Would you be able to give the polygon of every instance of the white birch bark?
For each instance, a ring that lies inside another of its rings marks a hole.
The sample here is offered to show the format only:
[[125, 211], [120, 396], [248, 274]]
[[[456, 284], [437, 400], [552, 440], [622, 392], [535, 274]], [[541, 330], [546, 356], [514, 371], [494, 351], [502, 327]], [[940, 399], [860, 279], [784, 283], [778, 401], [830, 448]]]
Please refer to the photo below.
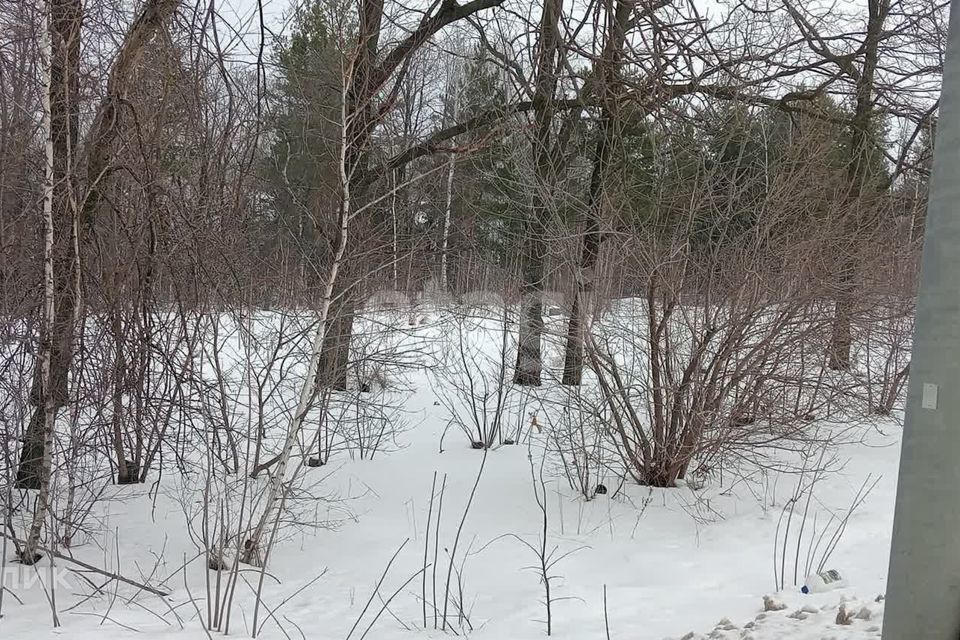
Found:
[[[455, 172], [455, 154], [450, 152], [448, 163], [444, 224], [443, 229], [441, 259], [441, 292], [446, 295], [448, 288], [448, 256], [449, 234], [451, 219], [453, 187]], [[451, 122], [457, 122], [458, 110], [457, 82], [454, 78], [448, 82], [448, 94], [451, 102], [450, 107]]]
[[448, 289], [448, 255], [449, 233], [451, 221], [452, 199], [453, 187], [455, 172], [455, 157], [452, 152], [449, 157], [448, 166], [446, 192], [446, 201], [442, 243], [441, 264], [441, 291], [445, 294]]
[[394, 291], [399, 291], [399, 280], [398, 263], [399, 259], [398, 242], [397, 194], [397, 169], [391, 170], [391, 183], [392, 187], [391, 200], [392, 230], [392, 273], [393, 287]]
[[341, 105], [341, 132], [339, 166], [342, 195], [339, 220], [339, 240], [325, 284], [318, 320], [318, 326], [312, 342], [308, 369], [301, 387], [297, 406], [288, 426], [284, 444], [269, 480], [264, 508], [258, 523], [247, 540], [242, 559], [249, 564], [258, 564], [265, 561], [267, 557], [259, 558], [261, 542], [265, 532], [269, 531], [274, 517], [279, 517], [279, 510], [284, 494], [286, 472], [309, 410], [316, 399], [318, 388], [317, 380], [322, 351], [329, 325], [329, 317], [334, 289], [347, 247], [348, 229], [351, 216], [351, 195], [346, 156], [348, 146], [346, 100]]
[[41, 466], [41, 484], [36, 501], [30, 530], [24, 545], [22, 561], [26, 564], [33, 564], [36, 559], [43, 527], [49, 503], [52, 460], [53, 421], [56, 408], [49, 390], [52, 354], [51, 336], [55, 319], [55, 303], [53, 257], [54, 233], [53, 226], [54, 150], [51, 109], [51, 85], [52, 41], [48, 26], [49, 14], [48, 5], [41, 13], [41, 31], [40, 60], [44, 82], [43, 101], [43, 126], [45, 137], [45, 175], [43, 205], [43, 308], [40, 332], [41, 340], [38, 356], [42, 398], [44, 451]]

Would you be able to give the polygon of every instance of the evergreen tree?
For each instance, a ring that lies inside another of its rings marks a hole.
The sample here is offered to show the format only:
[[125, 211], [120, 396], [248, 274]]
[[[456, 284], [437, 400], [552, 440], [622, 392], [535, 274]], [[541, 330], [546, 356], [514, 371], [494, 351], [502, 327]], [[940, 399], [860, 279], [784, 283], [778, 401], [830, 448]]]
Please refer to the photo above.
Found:
[[307, 262], [323, 261], [332, 249], [329, 244], [333, 235], [324, 231], [324, 226], [335, 216], [325, 215], [335, 210], [339, 192], [337, 162], [339, 148], [342, 92], [338, 51], [324, 12], [325, 6], [318, 0], [311, 0], [295, 15], [291, 35], [276, 45], [275, 58], [279, 74], [275, 87], [278, 107], [271, 120], [272, 138], [265, 174], [271, 208], [263, 230], [265, 251], [277, 251], [284, 240], [291, 241]]
[[[516, 256], [522, 223], [524, 197], [524, 189], [517, 158], [521, 141], [517, 135], [509, 133], [510, 123], [502, 121], [496, 125], [475, 129], [463, 135], [459, 145], [470, 150], [467, 158], [459, 164], [456, 184], [454, 209], [459, 233], [456, 241], [460, 246], [469, 245], [492, 264], [503, 267]], [[459, 120], [463, 121], [508, 108], [507, 88], [499, 69], [479, 46], [466, 65], [460, 96]]]

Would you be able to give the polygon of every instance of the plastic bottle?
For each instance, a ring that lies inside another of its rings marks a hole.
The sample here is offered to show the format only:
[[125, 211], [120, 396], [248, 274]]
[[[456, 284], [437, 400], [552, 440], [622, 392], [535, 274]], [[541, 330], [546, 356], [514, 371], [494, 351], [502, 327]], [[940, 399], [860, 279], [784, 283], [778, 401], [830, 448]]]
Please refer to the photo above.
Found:
[[814, 593], [819, 593], [828, 591], [846, 586], [846, 583], [838, 571], [832, 569], [826, 571], [808, 576], [805, 580], [801, 592], [805, 594]]

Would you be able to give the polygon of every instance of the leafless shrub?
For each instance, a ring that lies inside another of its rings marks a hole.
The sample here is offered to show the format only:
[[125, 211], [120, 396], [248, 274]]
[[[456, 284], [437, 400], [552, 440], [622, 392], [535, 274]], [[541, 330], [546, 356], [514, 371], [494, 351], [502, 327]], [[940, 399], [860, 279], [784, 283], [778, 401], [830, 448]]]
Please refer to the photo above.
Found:
[[[734, 459], [752, 459], [762, 464], [774, 450], [803, 450], [825, 434], [813, 428], [816, 420], [853, 417], [860, 386], [852, 377], [832, 371], [824, 361], [834, 323], [832, 269], [835, 246], [853, 241], [846, 233], [852, 212], [847, 204], [831, 204], [831, 177], [818, 175], [819, 168], [794, 160], [824, 149], [824, 139], [788, 129], [786, 147], [778, 163], [762, 153], [752, 155], [737, 132], [741, 122], [753, 122], [763, 141], [773, 127], [768, 120], [753, 120], [749, 112], [735, 107], [717, 114], [708, 109], [704, 118], [718, 118], [728, 129], [715, 133], [713, 153], [681, 168], [697, 178], [685, 177], [671, 189], [656, 187], [649, 222], [625, 232], [616, 249], [619, 271], [630, 294], [620, 301], [617, 310], [592, 323], [584, 333], [585, 349], [593, 379], [608, 410], [598, 414], [630, 477], [639, 483], [668, 488], [689, 474], [705, 475]], [[669, 174], [690, 140], [669, 138], [663, 156], [652, 158]]]
[[629, 473], [638, 483], [670, 487], [696, 464], [705, 472], [728, 456], [744, 456], [768, 446], [777, 447], [810, 439], [809, 423], [823, 415], [839, 393], [820, 368], [821, 354], [813, 342], [823, 329], [826, 317], [817, 305], [806, 299], [766, 301], [750, 281], [733, 291], [727, 300], [694, 304], [682, 302], [678, 291], [664, 288], [658, 276], [653, 276], [636, 315], [624, 316], [619, 325], [590, 336], [587, 350], [608, 411], [600, 415]]
[[[510, 341], [507, 323], [507, 308], [503, 307], [501, 320], [495, 323], [458, 314], [450, 315], [451, 331], [442, 345], [442, 373], [435, 381], [440, 400], [451, 416], [449, 425], [459, 429], [474, 449], [486, 449], [503, 442], [505, 418], [510, 406], [509, 372], [506, 361]], [[497, 351], [490, 349], [492, 338], [497, 338]], [[443, 437], [439, 446], [443, 451]]]
[[[462, 632], [473, 630], [469, 609], [466, 605], [464, 591], [464, 576], [466, 564], [471, 555], [472, 542], [458, 559], [458, 551], [461, 537], [486, 465], [487, 450], [484, 453], [452, 543], [444, 548], [447, 563], [445, 580], [442, 573], [438, 582], [438, 570], [440, 570], [441, 525], [443, 514], [443, 506], [448, 476], [444, 474], [438, 492], [436, 471], [433, 476], [425, 534], [422, 566], [416, 575], [422, 575], [421, 588], [422, 619], [423, 629], [427, 629], [432, 617], [432, 629], [457, 633], [457, 628]], [[428, 591], [428, 575], [431, 586]]]
[[549, 514], [547, 504], [547, 490], [543, 475], [543, 467], [545, 456], [541, 458], [539, 473], [535, 469], [534, 461], [531, 452], [530, 459], [531, 478], [535, 498], [541, 517], [541, 530], [536, 544], [531, 543], [515, 535], [513, 536], [531, 550], [537, 558], [537, 564], [530, 568], [537, 574], [544, 589], [544, 598], [546, 635], [551, 637], [553, 629], [553, 604], [562, 598], [557, 597], [552, 583], [557, 577], [554, 573], [555, 567], [564, 559], [586, 547], [581, 546], [561, 553], [558, 545], [551, 546], [549, 542]]
[[902, 404], [909, 375], [912, 340], [914, 324], [914, 302], [912, 298], [897, 300], [890, 300], [888, 304], [875, 307], [861, 316], [864, 327], [861, 333], [863, 355], [860, 366], [857, 370], [863, 377], [868, 409], [871, 414], [887, 417]]
[[[773, 554], [775, 587], [778, 591], [786, 588], [789, 570], [792, 566], [792, 585], [796, 586], [807, 577], [824, 571], [826, 566], [841, 540], [851, 517], [867, 498], [880, 479], [868, 475], [845, 511], [841, 513], [830, 512], [829, 520], [821, 529], [818, 525], [820, 499], [816, 497], [817, 486], [829, 469], [829, 462], [825, 462], [826, 448], [821, 448], [819, 452], [807, 454], [793, 494], [784, 504], [777, 524]], [[796, 528], [793, 527], [796, 514], [797, 518]]]
[[615, 450], [611, 450], [607, 429], [609, 407], [593, 390], [585, 387], [574, 387], [556, 403], [544, 402], [544, 411], [540, 412], [547, 425], [545, 441], [547, 448], [559, 461], [570, 488], [589, 501], [595, 498], [599, 487], [603, 485], [605, 494], [610, 488], [603, 484], [611, 478], [617, 481], [625, 475], [622, 462]]

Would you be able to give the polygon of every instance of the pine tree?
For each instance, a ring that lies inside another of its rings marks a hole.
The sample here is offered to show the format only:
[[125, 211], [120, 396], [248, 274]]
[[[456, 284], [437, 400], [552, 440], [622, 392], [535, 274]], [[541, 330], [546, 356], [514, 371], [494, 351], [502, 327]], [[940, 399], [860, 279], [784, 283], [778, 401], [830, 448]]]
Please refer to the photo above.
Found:
[[342, 99], [338, 52], [326, 20], [324, 4], [319, 0], [312, 0], [295, 15], [291, 36], [277, 45], [274, 55], [279, 73], [274, 89], [279, 106], [271, 121], [272, 137], [265, 173], [271, 205], [270, 214], [262, 230], [265, 251], [279, 251], [285, 242], [292, 243], [303, 261], [298, 267], [304, 273], [323, 268], [331, 254], [333, 237], [322, 214], [334, 210], [339, 196], [336, 162], [339, 133], [340, 106]]

